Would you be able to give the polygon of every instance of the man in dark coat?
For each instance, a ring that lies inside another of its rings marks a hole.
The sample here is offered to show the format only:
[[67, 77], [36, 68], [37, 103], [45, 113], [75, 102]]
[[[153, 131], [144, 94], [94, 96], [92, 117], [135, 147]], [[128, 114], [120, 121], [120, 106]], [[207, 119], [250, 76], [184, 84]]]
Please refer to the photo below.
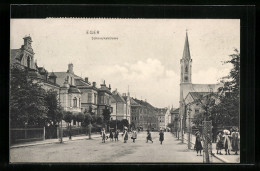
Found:
[[161, 144], [161, 146], [164, 139], [164, 134], [162, 130], [160, 130], [159, 137], [160, 135], [159, 140]]

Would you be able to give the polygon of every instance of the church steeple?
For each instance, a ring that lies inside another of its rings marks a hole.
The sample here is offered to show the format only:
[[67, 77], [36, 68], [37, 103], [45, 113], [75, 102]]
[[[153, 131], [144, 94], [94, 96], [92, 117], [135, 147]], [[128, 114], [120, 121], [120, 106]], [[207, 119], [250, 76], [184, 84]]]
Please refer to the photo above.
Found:
[[183, 55], [182, 59], [189, 59], [187, 60], [191, 59], [190, 54], [189, 44], [187, 30], [186, 31], [186, 37], [184, 47]]
[[184, 47], [182, 59], [180, 60], [181, 68], [181, 83], [191, 83], [192, 81], [191, 77], [192, 75], [192, 60], [190, 54], [189, 44], [187, 30], [186, 31], [186, 35]]

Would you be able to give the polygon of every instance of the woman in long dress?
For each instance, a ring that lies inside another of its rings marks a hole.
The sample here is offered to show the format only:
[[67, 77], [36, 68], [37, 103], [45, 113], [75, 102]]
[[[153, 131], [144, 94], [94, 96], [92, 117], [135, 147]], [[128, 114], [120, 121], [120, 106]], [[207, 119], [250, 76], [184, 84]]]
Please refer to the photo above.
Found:
[[235, 151], [235, 155], [238, 155], [237, 151], [239, 151], [239, 133], [237, 128], [235, 128], [231, 135], [232, 139], [232, 151]]
[[200, 134], [200, 132], [196, 132], [195, 135], [196, 135], [196, 139], [195, 143], [194, 150], [196, 150], [197, 154], [198, 157], [198, 152], [200, 152], [200, 157], [201, 155], [201, 151], [203, 148], [202, 149], [201, 139], [202, 141]]
[[224, 137], [223, 135], [224, 139], [224, 148], [226, 153], [225, 154], [225, 155], [229, 154], [230, 155], [231, 146], [230, 135], [230, 131], [226, 130], [224, 130]]
[[105, 129], [104, 127], [101, 131], [102, 143], [105, 143], [106, 135]]
[[128, 138], [128, 134], [127, 129], [126, 127], [123, 133], [124, 144], [125, 143], [127, 143]]
[[[217, 154], [222, 155], [221, 150], [223, 147], [223, 139], [222, 132], [219, 132], [216, 139], [216, 146]], [[220, 150], [220, 154], [219, 152]]]

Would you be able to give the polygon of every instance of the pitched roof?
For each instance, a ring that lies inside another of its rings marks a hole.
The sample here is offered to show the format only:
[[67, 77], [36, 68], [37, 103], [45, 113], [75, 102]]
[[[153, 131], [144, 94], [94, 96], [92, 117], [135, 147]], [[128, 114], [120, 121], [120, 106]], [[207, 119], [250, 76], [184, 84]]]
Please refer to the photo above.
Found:
[[134, 100], [136, 99], [130, 98], [130, 102], [131, 106], [140, 106], [140, 104], [136, 101]]
[[202, 99], [203, 96], [210, 94], [210, 92], [189, 92], [190, 96], [191, 95], [194, 100], [195, 102], [195, 100]]
[[112, 94], [112, 96], [115, 100], [117, 102], [122, 103], [126, 103], [124, 99], [119, 95], [121, 94], [116, 93], [118, 94]]
[[189, 46], [188, 35], [186, 31], [186, 36], [184, 48], [183, 55], [182, 59], [191, 59], [190, 55], [190, 51]]
[[171, 113], [179, 113], [179, 108], [176, 109], [171, 111]]

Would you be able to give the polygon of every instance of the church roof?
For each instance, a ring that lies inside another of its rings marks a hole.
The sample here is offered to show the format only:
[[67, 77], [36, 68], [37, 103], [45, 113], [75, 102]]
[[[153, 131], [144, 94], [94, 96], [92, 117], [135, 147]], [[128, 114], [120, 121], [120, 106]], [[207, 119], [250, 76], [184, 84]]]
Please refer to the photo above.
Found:
[[202, 99], [203, 96], [210, 94], [210, 92], [189, 92], [190, 96], [191, 95], [194, 100], [195, 102], [195, 100]]
[[188, 35], [186, 31], [186, 36], [184, 48], [183, 55], [182, 59], [191, 59], [190, 55], [190, 51], [189, 46]]

